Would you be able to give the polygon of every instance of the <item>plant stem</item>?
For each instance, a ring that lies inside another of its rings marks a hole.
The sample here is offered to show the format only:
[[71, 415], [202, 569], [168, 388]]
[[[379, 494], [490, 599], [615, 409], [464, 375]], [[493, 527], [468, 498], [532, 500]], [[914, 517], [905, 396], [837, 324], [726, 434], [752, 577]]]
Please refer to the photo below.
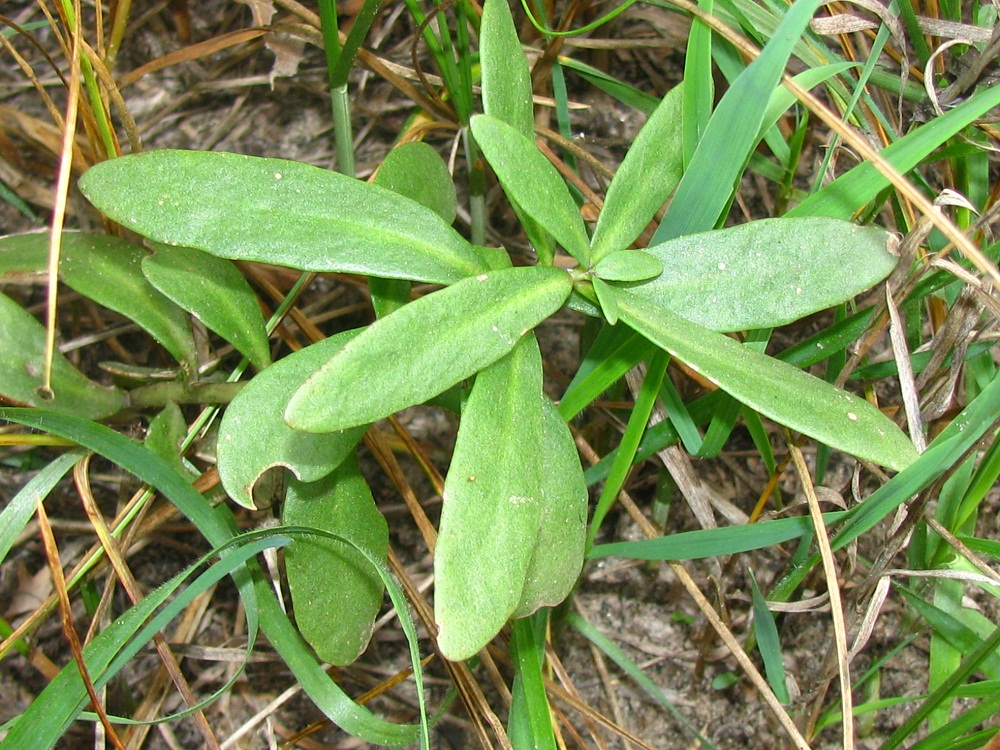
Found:
[[232, 382], [186, 383], [175, 381], [151, 384], [134, 389], [129, 394], [129, 406], [134, 409], [144, 409], [152, 407], [161, 407], [170, 402], [181, 404], [220, 404], [229, 403], [247, 382]]
[[353, 145], [353, 138], [350, 111], [350, 102], [346, 83], [331, 90], [331, 102], [334, 127], [338, 171], [350, 177], [356, 177]]

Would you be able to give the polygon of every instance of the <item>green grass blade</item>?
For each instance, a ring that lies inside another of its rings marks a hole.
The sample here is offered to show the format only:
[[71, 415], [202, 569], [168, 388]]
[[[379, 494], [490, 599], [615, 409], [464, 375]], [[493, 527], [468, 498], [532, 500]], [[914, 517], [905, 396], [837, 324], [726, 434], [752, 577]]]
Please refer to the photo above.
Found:
[[511, 626], [511, 659], [514, 665], [514, 679], [508, 731], [512, 746], [516, 748], [532, 748], [536, 750], [556, 750], [557, 746], [552, 725], [552, 720], [544, 683], [543, 667], [545, 654], [545, 636], [548, 619], [548, 611], [542, 611], [531, 617], [514, 620]]
[[574, 71], [592, 85], [616, 99], [620, 102], [650, 116], [662, 100], [616, 79], [605, 72], [574, 59], [560, 56], [560, 63], [563, 67]]
[[766, 112], [766, 105], [778, 83], [792, 49], [820, 4], [820, 0], [799, 0], [789, 8], [770, 42], [724, 95], [708, 124], [667, 212], [653, 239], [653, 245], [682, 235], [713, 229], [731, 198], [734, 187], [757, 141], [760, 127]]
[[[685, 85], [682, 109], [683, 159], [684, 168], [689, 165], [699, 142], [710, 120], [715, 101], [715, 90], [712, 57], [712, 30], [708, 25], [694, 17], [690, 30], [685, 57], [684, 78]], [[713, 10], [713, 0], [699, 0], [699, 8], [709, 15]]]
[[[813, 529], [809, 517], [794, 517], [774, 520], [746, 526], [724, 527], [672, 534], [659, 538], [630, 542], [619, 542], [595, 545], [588, 554], [588, 559], [594, 559], [614, 556], [644, 560], [693, 560], [724, 556], [769, 547], [811, 534]], [[823, 514], [825, 522], [828, 526], [842, 521], [850, 515], [845, 510]]]
[[790, 703], [790, 697], [788, 692], [778, 630], [773, 616], [752, 572], [749, 570], [752, 594], [752, 606], [754, 617], [754, 632], [765, 670], [767, 680], [779, 701], [786, 706]]
[[595, 341], [559, 403], [559, 414], [568, 422], [627, 373], [636, 364], [651, 355], [655, 347], [640, 335], [630, 329], [604, 324]]
[[[84, 657], [95, 688], [100, 689], [148, 642], [150, 638], [196, 596], [246, 562], [265, 548], [275, 547], [275, 540], [248, 544], [231, 552], [224, 559], [199, 576], [190, 586], [147, 623], [153, 613], [208, 556], [148, 595], [98, 635], [84, 650]], [[54, 746], [88, 703], [89, 698], [77, 667], [72, 663], [58, 674], [18, 719], [2, 742], [0, 748], [16, 750], [31, 748], [46, 748]], [[251, 643], [255, 628], [250, 628]], [[253, 617], [248, 609], [248, 618]]]
[[[1000, 105], [1000, 87], [989, 87], [918, 128], [881, 151], [880, 155], [898, 171], [905, 174], [917, 166], [938, 148], [992, 108]], [[867, 161], [847, 172], [788, 212], [787, 216], [825, 216], [849, 218], [871, 201], [889, 185], [889, 181]]]
[[[234, 569], [233, 576], [247, 608], [257, 610], [263, 630], [309, 696], [332, 721], [350, 733], [375, 744], [403, 745], [415, 742], [419, 735], [419, 726], [399, 725], [376, 718], [370, 710], [355, 703], [330, 678], [306, 646], [276, 599], [274, 590], [250, 560], [245, 567]], [[239, 532], [235, 520], [224, 506], [214, 508], [180, 475], [144, 447], [105, 427], [79, 418], [35, 409], [0, 408], [0, 419], [15, 422], [72, 440], [105, 457], [159, 490], [190, 519], [210, 544], [220, 548]]]
[[[879, 750], [893, 750], [913, 735], [930, 713], [943, 701], [951, 697], [957, 688], [977, 670], [985, 659], [996, 652], [1000, 645], [1000, 628], [997, 628], [990, 637], [984, 639], [980, 645], [968, 654], [960, 669], [956, 670], [950, 677], [928, 696], [926, 700], [881, 744]], [[994, 696], [994, 701], [1000, 704], [1000, 696]], [[996, 707], [990, 705], [990, 713], [995, 713]], [[930, 745], [935, 748], [941, 745]]]
[[703, 438], [688, 409], [670, 377], [665, 377], [661, 387], [660, 396], [667, 414], [685, 449], [691, 455], [700, 454]]
[[6, 505], [0, 513], [0, 563], [4, 560], [24, 528], [35, 512], [38, 502], [47, 497], [53, 488], [84, 455], [82, 451], [72, 450], [58, 456], [37, 473]]
[[592, 546], [605, 516], [617, 498], [623, 486], [629, 472], [635, 452], [645, 431], [663, 380], [670, 355], [661, 350], [654, 353], [648, 364], [647, 371], [620, 444], [612, 468], [593, 513], [587, 538], [587, 549]]
[[919, 458], [868, 497], [831, 541], [834, 550], [839, 549], [872, 528], [902, 503], [923, 489], [955, 465], [965, 454], [992, 426], [1000, 409], [1000, 376], [997, 376], [932, 442]]

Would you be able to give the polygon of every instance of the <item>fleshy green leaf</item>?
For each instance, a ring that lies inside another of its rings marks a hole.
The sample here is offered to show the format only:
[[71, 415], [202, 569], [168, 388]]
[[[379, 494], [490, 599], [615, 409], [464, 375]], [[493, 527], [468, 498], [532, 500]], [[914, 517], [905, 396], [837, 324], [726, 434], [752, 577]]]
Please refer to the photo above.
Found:
[[610, 325], [615, 325], [619, 318], [619, 314], [615, 292], [605, 281], [598, 277], [593, 277], [591, 281], [593, 288], [601, 307], [604, 317]]
[[[287, 546], [285, 554], [286, 571], [297, 627], [322, 660], [337, 665], [350, 664], [364, 651], [371, 637], [373, 625], [382, 603], [384, 588], [378, 573], [358, 551], [341, 541], [319, 536], [312, 538], [297, 538]], [[318, 482], [307, 484], [290, 478], [282, 512], [283, 524], [310, 527], [340, 535], [371, 552], [380, 561], [385, 562], [388, 546], [388, 528], [385, 520], [377, 508], [353, 452], [334, 472]]]
[[38, 407], [95, 420], [105, 418], [122, 410], [127, 404], [127, 395], [118, 389], [106, 387], [88, 379], [79, 371], [58, 350], [54, 353], [51, 382], [54, 398], [48, 400], [39, 395], [43, 385], [46, 344], [46, 329], [32, 316], [6, 295], [0, 294], [0, 362], [0, 398], [11, 403]]
[[393, 148], [381, 163], [375, 180], [376, 184], [423, 205], [430, 209], [449, 225], [454, 222], [457, 211], [457, 199], [454, 183], [446, 164], [432, 147], [422, 142], [409, 142]]
[[480, 29], [480, 54], [482, 73], [482, 98], [485, 113], [509, 125], [526, 138], [532, 138], [534, 133], [532, 90], [527, 61], [520, 43], [507, 0], [485, 0]]
[[584, 265], [589, 266], [590, 244], [581, 215], [565, 183], [554, 167], [540, 152], [534, 142], [506, 123], [486, 115], [477, 115], [471, 119], [471, 128], [483, 152], [496, 174], [509, 198], [543, 227], [562, 245], [564, 249]]
[[660, 308], [665, 308], [700, 325], [718, 331], [727, 332], [779, 326], [848, 300], [887, 277], [899, 259], [889, 250], [896, 240], [884, 230], [872, 227], [859, 227], [843, 220], [814, 218], [760, 220], [727, 229], [684, 236], [649, 248], [645, 251], [662, 261], [664, 272], [652, 281], [629, 287], [630, 294]]
[[510, 354], [479, 373], [463, 412], [451, 465], [445, 482], [440, 530], [435, 553], [435, 617], [439, 627], [438, 644], [445, 657], [455, 661], [471, 658], [497, 634], [517, 608], [534, 551], [545, 500], [542, 481], [542, 360], [534, 335], [526, 335]]
[[345, 346], [359, 331], [348, 331], [309, 346], [276, 362], [251, 380], [229, 405], [220, 424], [217, 452], [217, 463], [221, 482], [229, 494], [239, 505], [254, 509], [253, 488], [259, 478], [269, 469], [280, 466], [287, 468], [303, 483], [314, 482], [329, 474], [351, 453], [366, 430], [365, 426], [323, 433], [305, 433], [291, 429], [284, 421], [283, 412], [291, 396], [314, 371]]
[[621, 318], [629, 325], [741, 402], [779, 423], [805, 434], [831, 447], [872, 462], [898, 470], [905, 468], [918, 457], [912, 444], [897, 426], [870, 403], [791, 366], [755, 351], [732, 339], [693, 323], [628, 290], [616, 290]]
[[[62, 239], [60, 278], [69, 287], [105, 307], [131, 319], [150, 334], [177, 360], [192, 369], [197, 361], [196, 348], [186, 313], [154, 288], [141, 272], [141, 261], [147, 255], [144, 249], [114, 236], [77, 232], [64, 232]], [[0, 238], [0, 277], [16, 280], [26, 278], [44, 278], [48, 263], [49, 233], [33, 233]]]
[[215, 152], [164, 150], [117, 158], [95, 165], [80, 180], [80, 189], [93, 204], [117, 222], [156, 241], [199, 249], [224, 258], [258, 261], [314, 271], [335, 271], [449, 284], [483, 270], [483, 264], [475, 249], [431, 210], [393, 192], [334, 172], [296, 162]]
[[683, 85], [677, 85], [665, 96], [636, 137], [607, 190], [606, 198], [595, 228], [592, 245], [593, 259], [599, 261], [611, 253], [627, 248], [639, 235], [663, 205], [681, 179], [683, 168], [681, 133], [681, 113]]
[[543, 398], [542, 468], [542, 510], [540, 525], [519, 603], [512, 616], [523, 617], [544, 606], [556, 606], [569, 595], [581, 572], [585, 549], [588, 500], [589, 496], [579, 456], [570, 430], [549, 398]]
[[182, 461], [181, 445], [187, 432], [188, 425], [179, 406], [172, 401], [167, 403], [159, 413], [151, 420], [145, 437], [144, 444], [149, 450], [160, 457], [180, 476], [187, 476], [193, 481], [197, 476]]
[[545, 267], [521, 267], [480, 274], [415, 301], [371, 325], [314, 373], [291, 398], [284, 417], [294, 428], [316, 432], [328, 432], [375, 421], [404, 408], [424, 402], [506, 355], [523, 335], [561, 307], [571, 292], [572, 282], [566, 271]]
[[655, 256], [641, 250], [623, 250], [611, 253], [601, 259], [594, 267], [594, 273], [597, 277], [606, 281], [638, 282], [653, 279], [663, 273], [663, 262]]
[[148, 280], [161, 292], [182, 308], [193, 314], [207, 327], [229, 342], [259, 370], [269, 366], [271, 359], [264, 319], [255, 295], [247, 282], [231, 262], [197, 250], [154, 243], [155, 254], [142, 260], [142, 270]]

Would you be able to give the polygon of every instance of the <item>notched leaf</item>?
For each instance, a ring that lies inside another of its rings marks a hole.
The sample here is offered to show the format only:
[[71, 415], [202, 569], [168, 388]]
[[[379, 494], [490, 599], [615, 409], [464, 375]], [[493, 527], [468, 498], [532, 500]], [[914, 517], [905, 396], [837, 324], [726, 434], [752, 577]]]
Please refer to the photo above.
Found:
[[294, 430], [285, 423], [283, 413], [292, 395], [311, 374], [360, 332], [348, 331], [309, 346], [278, 361], [255, 376], [227, 407], [220, 425], [217, 452], [218, 471], [223, 485], [230, 496], [240, 505], [252, 509], [256, 507], [253, 490], [259, 479], [271, 468], [286, 467], [302, 482], [314, 482], [329, 474], [352, 452], [367, 428], [363, 426], [326, 433], [306, 433]]
[[89, 379], [78, 370], [57, 350], [53, 358], [51, 392], [43, 390], [45, 368], [46, 330], [37, 320], [7, 295], [0, 294], [0, 372], [0, 400], [13, 404], [37, 407], [94, 420], [105, 418], [125, 409], [128, 395], [116, 388], [105, 387]]
[[[350, 664], [364, 651], [371, 637], [374, 622], [382, 603], [384, 586], [378, 573], [367, 559], [349, 544], [324, 536], [296, 536], [285, 550], [286, 571], [297, 627], [322, 660], [341, 666]], [[384, 565], [388, 548], [388, 531], [386, 521], [377, 508], [353, 452], [334, 473], [310, 485], [290, 479], [282, 513], [282, 522], [287, 525], [305, 526], [336, 534], [365, 549]]]

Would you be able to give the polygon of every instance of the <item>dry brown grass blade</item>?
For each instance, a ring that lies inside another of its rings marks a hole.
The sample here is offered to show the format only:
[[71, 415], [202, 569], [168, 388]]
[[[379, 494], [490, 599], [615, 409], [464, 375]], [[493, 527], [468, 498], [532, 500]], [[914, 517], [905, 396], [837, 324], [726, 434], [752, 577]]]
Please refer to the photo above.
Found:
[[658, 750], [655, 746], [651, 745], [621, 726], [606, 717], [573, 694], [551, 680], [545, 679], [545, 685], [547, 693], [554, 698], [564, 703], [567, 707], [608, 730], [614, 734], [644, 750]]
[[394, 431], [406, 447], [412, 457], [417, 461], [425, 475], [430, 481], [436, 493], [442, 496], [444, 491], [444, 478], [420, 444], [414, 439], [410, 433], [399, 421], [395, 416], [390, 416], [388, 419]]
[[417, 526], [424, 540], [429, 552], [433, 553], [436, 543], [437, 531], [433, 524], [427, 516], [420, 502], [408, 481], [394, 454], [387, 444], [385, 439], [377, 430], [369, 429], [364, 438], [365, 443], [401, 495]]
[[83, 654], [83, 649], [73, 623], [72, 607], [67, 589], [59, 554], [59, 550], [41, 498], [37, 504], [37, 519], [59, 606], [63, 631], [94, 709], [109, 739], [117, 750], [126, 750], [109, 720], [89, 673]]
[[[106, 556], [131, 602], [138, 603], [143, 597], [138, 584], [127, 565], [115, 540], [98, 508], [92, 493], [89, 478], [89, 456], [74, 466], [74, 480], [85, 510], [104, 550]], [[197, 700], [181, 670], [178, 662], [161, 632], [154, 635], [154, 644], [163, 666], [187, 705], [192, 706], [196, 704]], [[218, 750], [219, 744], [203, 712], [199, 711], [194, 714], [195, 721], [208, 747]]]
[[[13, 58], [24, 75], [29, 80], [45, 106], [57, 128], [61, 131], [63, 124], [62, 115], [49, 95], [47, 89], [36, 76], [33, 68], [20, 54], [6, 36], [0, 34], [0, 43]], [[66, 80], [55, 61], [45, 48], [36, 40], [34, 36], [26, 32], [11, 20], [0, 14], [0, 23], [19, 32], [21, 36], [29, 40], [37, 50], [41, 53], [60, 79], [66, 84]]]
[[123, 89], [133, 84], [148, 74], [179, 64], [199, 59], [229, 48], [252, 41], [261, 37], [268, 33], [270, 29], [258, 28], [252, 28], [226, 33], [172, 52], [155, 59], [121, 76], [118, 80], [118, 89]]
[[[574, 683], [558, 655], [553, 648], [550, 640], [546, 645], [546, 662], [566, 693], [581, 702], [580, 696]], [[597, 724], [588, 716], [583, 716], [584, 720], [591, 735], [596, 750], [607, 750], [603, 739], [597, 731]], [[564, 714], [553, 704], [551, 709], [557, 712], [561, 722], [572, 734], [578, 738], [577, 743], [582, 747], [586, 746], [574, 727], [564, 718]]]
[[787, 442], [801, 485], [806, 496], [826, 579], [833, 626], [841, 693], [843, 744], [844, 750], [852, 750], [854, 746], [854, 728], [852, 688], [848, 658], [848, 647], [843, 605], [841, 597], [838, 572], [819, 504], [809, 471], [801, 451], [790, 437]]
[[72, 30], [72, 44], [70, 54], [70, 75], [59, 165], [49, 241], [45, 354], [43, 384], [39, 389], [39, 395], [42, 400], [51, 400], [54, 396], [51, 379], [56, 346], [58, 283], [58, 272], [61, 249], [62, 230], [64, 225], [70, 178], [72, 170], [75, 137], [80, 96], [81, 55], [80, 2], [76, 0], [74, 7], [76, 22]]

